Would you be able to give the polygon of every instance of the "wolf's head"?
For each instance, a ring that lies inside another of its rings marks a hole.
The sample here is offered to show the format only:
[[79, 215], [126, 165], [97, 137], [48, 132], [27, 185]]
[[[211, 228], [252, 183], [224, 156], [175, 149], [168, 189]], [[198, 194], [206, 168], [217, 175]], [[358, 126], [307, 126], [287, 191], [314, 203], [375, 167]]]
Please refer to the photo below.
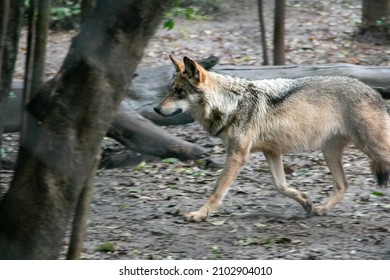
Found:
[[190, 105], [204, 93], [208, 78], [208, 73], [204, 68], [191, 58], [184, 56], [183, 62], [172, 55], [169, 56], [176, 70], [176, 71], [170, 83], [169, 87], [168, 94], [154, 110], [161, 115], [166, 117], [179, 114], [185, 111], [191, 107]]

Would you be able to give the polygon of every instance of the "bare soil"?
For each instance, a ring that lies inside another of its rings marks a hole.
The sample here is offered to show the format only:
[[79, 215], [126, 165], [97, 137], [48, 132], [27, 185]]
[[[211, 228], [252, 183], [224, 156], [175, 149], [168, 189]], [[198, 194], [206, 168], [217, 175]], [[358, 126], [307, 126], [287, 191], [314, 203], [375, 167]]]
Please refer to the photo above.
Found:
[[[221, 208], [203, 223], [186, 223], [181, 216], [188, 211], [193, 211], [202, 205], [213, 188], [221, 170], [206, 165], [205, 161], [183, 162], [150, 158], [136, 167], [129, 167], [99, 170], [96, 178], [94, 195], [82, 257], [86, 259], [390, 259], [390, 188], [378, 189], [369, 168], [369, 160], [352, 146], [345, 152], [344, 165], [351, 188], [329, 216], [306, 217], [303, 209], [295, 202], [279, 194], [273, 185], [263, 154], [254, 154], [228, 193]], [[360, 18], [361, 0], [330, 0], [323, 1], [288, 1], [286, 24], [286, 63], [293, 64], [349, 63], [371, 65], [390, 65], [390, 47], [375, 42], [356, 42], [352, 36]], [[256, 1], [252, 0], [222, 1], [222, 11], [208, 19], [192, 20], [176, 19], [176, 27], [171, 32], [161, 28], [150, 43], [140, 67], [149, 67], [168, 63], [167, 54], [189, 55], [195, 58], [202, 58], [212, 54], [219, 56], [222, 64], [262, 64]], [[326, 198], [332, 190], [331, 176], [320, 152], [285, 155], [284, 160], [288, 183], [306, 193], [317, 203]], [[197, 123], [182, 126], [166, 127], [170, 132], [207, 149], [217, 162], [223, 162], [226, 153], [220, 141], [207, 135]], [[59, 66], [67, 50], [72, 33], [53, 32], [50, 37], [47, 77], [51, 76]], [[16, 153], [17, 134], [6, 134], [3, 148], [6, 160], [14, 161]], [[265, 1], [268, 42], [271, 50], [272, 12], [272, 1]], [[111, 154], [123, 152], [123, 146], [110, 139], [105, 139], [102, 148]], [[22, 75], [24, 50], [21, 46], [16, 76]], [[13, 171], [3, 170], [1, 179], [3, 187], [10, 179]]]

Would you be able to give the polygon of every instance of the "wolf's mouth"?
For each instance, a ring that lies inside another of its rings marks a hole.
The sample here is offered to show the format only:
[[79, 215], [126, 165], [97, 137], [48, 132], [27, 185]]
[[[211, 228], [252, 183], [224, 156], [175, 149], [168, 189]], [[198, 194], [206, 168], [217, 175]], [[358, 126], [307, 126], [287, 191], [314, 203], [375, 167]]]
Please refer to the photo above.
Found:
[[175, 111], [171, 112], [168, 113], [161, 109], [162, 108], [158, 106], [154, 108], [154, 111], [162, 116], [167, 117], [169, 117], [177, 115], [182, 113], [184, 111], [180, 108], [177, 108]]

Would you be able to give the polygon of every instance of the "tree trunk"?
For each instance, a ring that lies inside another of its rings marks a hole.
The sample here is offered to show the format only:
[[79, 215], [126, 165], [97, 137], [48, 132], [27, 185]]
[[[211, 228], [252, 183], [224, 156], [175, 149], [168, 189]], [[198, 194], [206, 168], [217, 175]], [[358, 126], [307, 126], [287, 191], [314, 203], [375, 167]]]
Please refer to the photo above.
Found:
[[28, 127], [27, 136], [30, 141], [20, 148], [15, 174], [9, 190], [0, 206], [0, 259], [54, 259], [58, 257], [66, 230], [80, 196], [93, 172], [95, 160], [99, 152], [100, 143], [114, 118], [115, 112], [124, 94], [123, 89], [127, 88], [148, 41], [153, 34], [168, 8], [173, 5], [173, 1], [157, 1], [145, 0], [141, 1], [121, 0], [113, 1], [99, 0], [93, 12], [83, 25], [80, 33], [73, 41], [69, 52], [61, 69], [54, 79], [42, 87], [29, 105], [29, 110], [35, 118], [34, 124]]
[[268, 54], [266, 38], [266, 30], [264, 21], [263, 10], [263, 2], [262, 0], [258, 0], [258, 15], [260, 28], [261, 38], [261, 42], [263, 53], [263, 65], [269, 65]]
[[274, 59], [273, 61], [274, 65], [281, 65], [285, 64], [285, 53], [284, 36], [285, 30], [284, 26], [285, 16], [285, 0], [275, 0], [274, 24], [274, 42], [273, 40], [274, 48]]
[[[10, 6], [9, 0], [1, 0], [0, 3], [0, 149], [1, 151], [2, 143], [2, 136], [4, 128], [4, 116], [3, 118], [4, 110], [4, 102], [6, 101], [7, 97], [7, 96], [3, 90], [1, 84], [2, 78], [3, 60], [5, 48], [7, 30], [8, 28], [8, 22], [9, 18]], [[0, 171], [2, 168], [2, 164], [0, 160]]]
[[[5, 50], [6, 41], [6, 37], [8, 26], [9, 15], [10, 9], [10, 5], [9, 0], [1, 0], [0, 3], [0, 8], [1, 6], [0, 13], [0, 81], [2, 81], [2, 71], [3, 57]], [[2, 101], [4, 96], [3, 97], [4, 92], [0, 89], [0, 101]]]
[[87, 224], [87, 220], [91, 202], [92, 201], [94, 185], [95, 174], [99, 164], [100, 160], [100, 155], [96, 155], [93, 166], [93, 170], [90, 175], [86, 182], [86, 184], [81, 193], [77, 204], [72, 225], [72, 228], [70, 242], [68, 250], [67, 259], [74, 260], [79, 259], [82, 252], [85, 233]]
[[46, 53], [47, 35], [49, 27], [50, 19], [50, 12], [51, 0], [40, 0], [38, 2], [36, 20], [36, 29], [35, 27], [36, 34], [34, 52], [33, 70], [32, 77], [32, 84], [31, 89], [33, 93], [37, 91], [42, 84], [44, 79], [44, 74], [46, 57]]
[[362, 13], [362, 26], [369, 28], [378, 28], [381, 24], [386, 25], [390, 24], [390, 0], [363, 0]]
[[390, 39], [390, 0], [363, 0], [362, 13], [362, 25], [361, 23], [359, 38], [364, 40], [373, 41], [376, 43], [381, 44]]
[[[21, 16], [23, 13], [23, 0], [18, 1], [2, 0], [0, 2], [0, 28], [1, 32], [0, 45], [0, 118], [0, 149], [1, 147], [3, 130], [6, 122], [5, 113], [6, 115], [6, 108], [8, 104], [8, 98], [11, 86], [13, 71], [18, 50], [18, 44], [21, 21]], [[20, 114], [22, 110], [18, 110]], [[20, 116], [18, 116], [19, 120]]]

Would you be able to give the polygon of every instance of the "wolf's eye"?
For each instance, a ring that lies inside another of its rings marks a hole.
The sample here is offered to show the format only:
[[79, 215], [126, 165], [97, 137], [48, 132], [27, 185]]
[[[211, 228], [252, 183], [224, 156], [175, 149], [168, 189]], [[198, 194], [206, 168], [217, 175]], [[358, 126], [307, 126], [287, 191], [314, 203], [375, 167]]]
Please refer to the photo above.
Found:
[[185, 97], [185, 93], [183, 89], [175, 89], [174, 94], [178, 99], [184, 99]]

